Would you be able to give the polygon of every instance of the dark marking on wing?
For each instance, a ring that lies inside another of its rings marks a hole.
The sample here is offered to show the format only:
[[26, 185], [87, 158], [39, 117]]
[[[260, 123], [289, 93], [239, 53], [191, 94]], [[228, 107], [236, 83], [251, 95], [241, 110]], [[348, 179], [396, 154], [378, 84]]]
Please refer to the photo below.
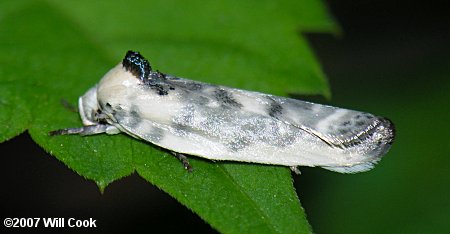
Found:
[[283, 109], [283, 107], [279, 103], [274, 100], [270, 98], [270, 102], [271, 102], [268, 108], [268, 112], [269, 116], [273, 117], [274, 118], [278, 118], [278, 116], [282, 115]]
[[144, 81], [144, 84], [156, 91], [157, 94], [163, 96], [163, 95], [167, 95], [169, 94], [169, 90], [175, 90], [175, 87], [171, 85], [167, 82], [166, 76], [167, 75], [157, 70], [156, 72], [151, 72], [150, 75], [150, 79]]
[[195, 110], [194, 106], [191, 104], [186, 105], [188, 106], [183, 107], [179, 114], [172, 119], [172, 123], [171, 124], [177, 136], [181, 136], [185, 137], [189, 135], [189, 133], [197, 131], [191, 127], [194, 126]]
[[249, 146], [249, 141], [248, 141], [245, 139], [236, 139], [232, 141], [231, 141], [226, 144], [227, 146], [230, 150], [235, 152], [245, 148], [248, 146]]
[[185, 124], [184, 124], [173, 122], [171, 125], [174, 131], [173, 133], [177, 136], [182, 137], [188, 137], [189, 134], [192, 133], [193, 129]]
[[182, 101], [188, 104], [192, 104], [194, 103], [202, 106], [207, 104], [216, 98], [212, 97], [212, 99], [210, 94], [202, 92], [205, 87], [210, 87], [210, 85], [203, 83], [178, 78], [178, 79], [173, 78], [175, 77], [168, 76], [166, 82], [171, 86], [175, 87], [180, 95], [184, 97]]
[[168, 95], [169, 91], [168, 93], [168, 88], [161, 84], [156, 84], [154, 85], [150, 85], [151, 89], [155, 90], [156, 93], [161, 96]]
[[344, 121], [342, 124], [342, 126], [347, 126], [351, 124], [350, 121]]
[[235, 100], [232, 95], [232, 94], [221, 88], [217, 88], [219, 89], [214, 90], [214, 96], [219, 103], [234, 107], [241, 108], [243, 105]]
[[142, 118], [140, 114], [139, 108], [135, 105], [132, 105], [130, 109], [128, 120], [129, 120], [129, 124], [128, 124], [131, 128], [135, 128], [142, 122]]

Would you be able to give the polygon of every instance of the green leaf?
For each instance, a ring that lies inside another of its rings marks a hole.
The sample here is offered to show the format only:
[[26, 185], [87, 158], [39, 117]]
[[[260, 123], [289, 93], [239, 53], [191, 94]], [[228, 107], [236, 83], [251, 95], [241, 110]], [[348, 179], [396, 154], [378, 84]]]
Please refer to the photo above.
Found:
[[1, 121], [0, 140], [4, 141], [28, 129], [33, 139], [47, 151], [81, 176], [96, 182], [102, 191], [112, 182], [136, 171], [143, 178], [165, 191], [192, 210], [221, 232], [236, 233], [247, 232], [270, 233], [306, 233], [311, 231], [292, 185], [290, 171], [283, 167], [224, 162], [216, 163], [198, 158], [191, 158], [194, 173], [187, 173], [176, 159], [168, 153], [145, 142], [137, 140], [123, 134], [113, 136], [101, 135], [88, 137], [72, 136], [49, 137], [47, 133], [51, 130], [82, 125], [78, 115], [66, 109], [59, 102], [64, 99], [75, 105], [77, 98], [98, 81], [103, 74], [121, 60], [127, 49], [140, 50], [149, 60], [154, 68], [171, 74], [229, 86], [278, 94], [291, 92], [314, 93], [329, 95], [326, 79], [300, 31], [336, 32], [337, 28], [326, 12], [321, 2], [309, 0], [297, 2], [279, 1], [250, 2], [156, 1], [116, 2], [108, 5], [101, 1], [1, 1], [0, 6], [0, 93]]
[[27, 129], [31, 118], [29, 109], [26, 101], [22, 99], [21, 92], [24, 92], [20, 88], [15, 85], [6, 81], [0, 83], [0, 110], [2, 110], [0, 113], [0, 121], [2, 128], [0, 132], [0, 142], [6, 141], [22, 132]]

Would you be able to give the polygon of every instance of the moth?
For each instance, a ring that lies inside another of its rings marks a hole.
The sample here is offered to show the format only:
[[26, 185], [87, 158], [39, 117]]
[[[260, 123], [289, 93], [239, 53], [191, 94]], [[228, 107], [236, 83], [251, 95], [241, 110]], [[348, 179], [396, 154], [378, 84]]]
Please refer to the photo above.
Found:
[[367, 113], [307, 102], [294, 99], [199, 82], [173, 76], [152, 69], [150, 63], [138, 52], [128, 51], [123, 61], [105, 74], [98, 84], [88, 90], [78, 101], [78, 109], [84, 126], [80, 128], [71, 128], [52, 131], [50, 135], [78, 134], [83, 135], [124, 133], [136, 138], [169, 150], [182, 161], [186, 169], [191, 169], [185, 154], [215, 160], [235, 161], [288, 166], [295, 171], [298, 166], [320, 167], [333, 171], [344, 173], [355, 173], [370, 170], [387, 153], [393, 142], [395, 133], [393, 124], [390, 120]]

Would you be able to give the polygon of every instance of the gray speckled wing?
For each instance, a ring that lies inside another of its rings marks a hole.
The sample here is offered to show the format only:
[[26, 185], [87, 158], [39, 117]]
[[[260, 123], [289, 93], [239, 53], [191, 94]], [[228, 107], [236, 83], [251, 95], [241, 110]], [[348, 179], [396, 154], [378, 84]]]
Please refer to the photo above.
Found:
[[[358, 154], [364, 156], [359, 162], [342, 166], [336, 165], [330, 165], [327, 169], [343, 172], [350, 172], [370, 169], [376, 161], [388, 151], [394, 139], [394, 126], [388, 119], [367, 113], [323, 105], [282, 97], [201, 83], [183, 79], [169, 77], [168, 82], [172, 85], [182, 90], [185, 102], [191, 103], [191, 110], [197, 103], [201, 103], [201, 108], [197, 108], [197, 112], [204, 116], [211, 116], [203, 125], [205, 133], [218, 128], [218, 135], [223, 134], [217, 124], [232, 133], [228, 139], [236, 139], [228, 144], [238, 149], [253, 143], [259, 143], [272, 144], [282, 148], [305, 137], [305, 134], [318, 138], [330, 148], [335, 148], [348, 157]], [[190, 122], [178, 119], [177, 123], [181, 124]], [[220, 108], [210, 108], [214, 106], [220, 105]], [[194, 113], [192, 110], [184, 113]]]
[[332, 146], [341, 147], [347, 147], [358, 144], [373, 133], [373, 131], [382, 126], [393, 132], [386, 132], [385, 143], [392, 142], [394, 135], [393, 124], [385, 118], [375, 116], [372, 114], [340, 108], [303, 101], [289, 98], [281, 97], [260, 93], [207, 84], [179, 78], [175, 78], [169, 77], [169, 83], [176, 87], [180, 88], [184, 91], [185, 100], [192, 104], [199, 104], [204, 105], [211, 101], [218, 101], [223, 108], [234, 108], [266, 118], [271, 118], [275, 121], [280, 121], [320, 137]]

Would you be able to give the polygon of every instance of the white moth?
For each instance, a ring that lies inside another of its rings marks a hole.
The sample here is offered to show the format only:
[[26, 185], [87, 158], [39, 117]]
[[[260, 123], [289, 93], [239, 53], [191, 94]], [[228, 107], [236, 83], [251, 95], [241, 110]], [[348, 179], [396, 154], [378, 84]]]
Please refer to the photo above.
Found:
[[319, 166], [329, 170], [344, 173], [354, 173], [370, 170], [390, 148], [394, 138], [394, 125], [388, 119], [361, 112], [317, 104], [293, 99], [209, 84], [171, 76], [152, 70], [148, 61], [136, 52], [128, 51], [123, 61], [104, 75], [100, 82], [79, 98], [79, 111], [84, 127], [64, 129], [50, 132], [50, 135], [73, 134], [89, 135], [101, 133], [116, 134], [121, 132], [172, 151], [189, 168], [184, 154], [197, 156], [213, 160], [226, 160], [289, 166], [293, 169], [298, 166]]

